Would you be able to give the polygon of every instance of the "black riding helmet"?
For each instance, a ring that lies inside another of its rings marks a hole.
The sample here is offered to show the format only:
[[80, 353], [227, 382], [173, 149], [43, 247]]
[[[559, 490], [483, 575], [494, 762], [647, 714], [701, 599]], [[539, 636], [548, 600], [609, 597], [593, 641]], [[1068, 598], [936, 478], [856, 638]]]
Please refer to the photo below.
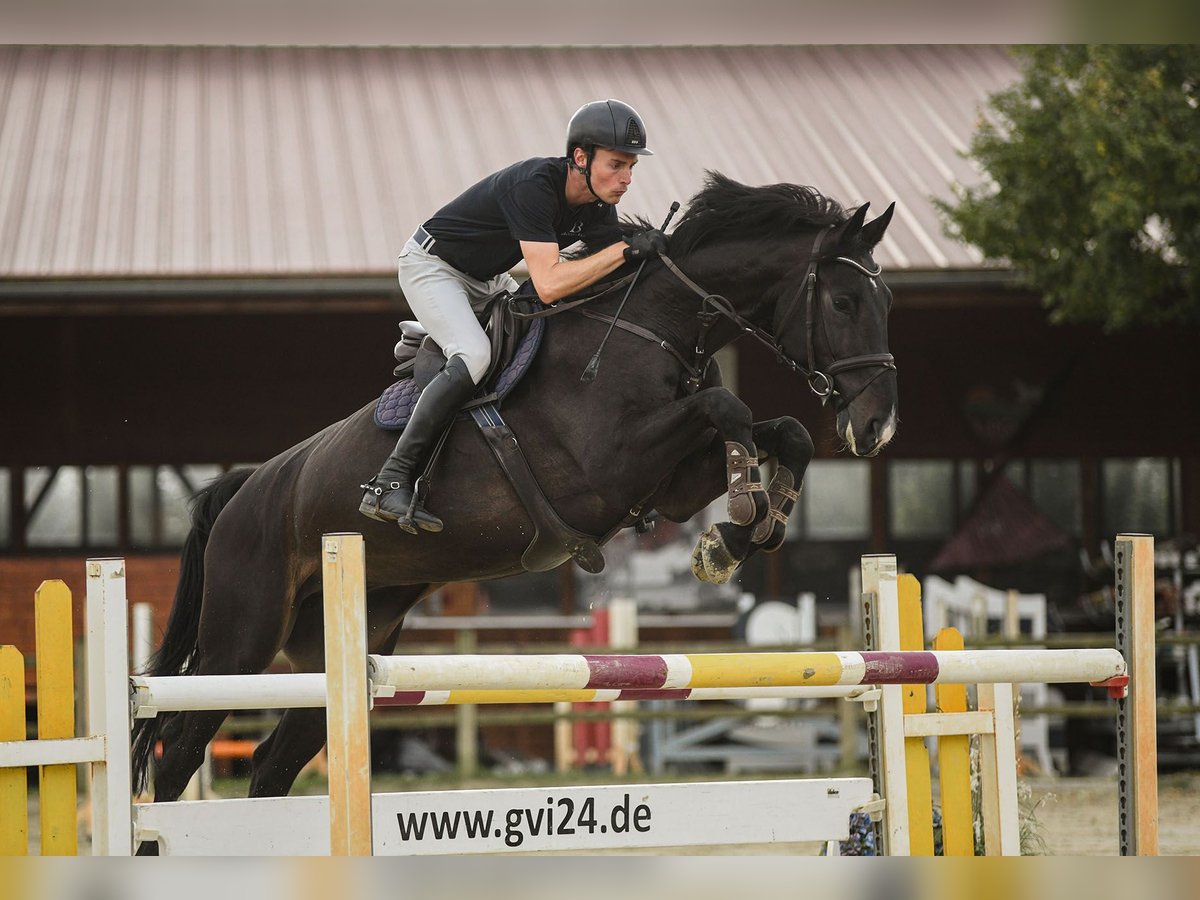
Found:
[[[581, 107], [572, 117], [568, 126], [566, 154], [570, 166], [584, 175], [589, 189], [595, 195], [591, 185], [591, 166], [596, 146], [641, 156], [654, 155], [646, 146], [646, 131], [642, 118], [630, 105], [618, 100], [610, 99], [590, 102]], [[587, 155], [587, 167], [580, 167], [574, 162], [573, 151], [577, 147], [582, 147]]]

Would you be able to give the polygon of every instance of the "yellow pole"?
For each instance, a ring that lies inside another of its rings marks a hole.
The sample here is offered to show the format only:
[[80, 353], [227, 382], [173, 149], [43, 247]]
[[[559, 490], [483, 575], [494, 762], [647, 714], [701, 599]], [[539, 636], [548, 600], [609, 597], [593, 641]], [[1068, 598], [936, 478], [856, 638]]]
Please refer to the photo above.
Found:
[[[929, 751], [922, 736], [904, 738], [910, 834], [910, 855], [915, 856], [934, 856], [934, 841], [932, 819], [932, 798]], [[924, 650], [924, 644], [920, 584], [912, 574], [902, 574], [897, 579], [900, 620], [900, 650]], [[923, 684], [905, 684], [903, 688], [903, 714], [907, 716], [927, 713], [926, 693], [927, 687]]]
[[[965, 735], [939, 735], [938, 740], [939, 778], [941, 795], [943, 850], [944, 856], [974, 856], [974, 837], [971, 792], [970, 751], [970, 736]], [[940, 713], [967, 713], [967, 692], [965, 684], [938, 684], [935, 688], [936, 705]], [[955, 628], [942, 628], [936, 636], [933, 645], [934, 650], [961, 650], [965, 647], [962, 636]]]
[[[74, 678], [71, 592], [62, 580], [43, 581], [35, 594], [38, 739], [42, 740], [74, 738]], [[77, 808], [76, 767], [72, 764], [43, 766], [39, 768], [39, 799], [41, 823], [41, 855], [76, 856], [77, 852], [76, 812]]]
[[[0, 856], [25, 856], [28, 851], [28, 803], [25, 768], [0, 768]], [[0, 646], [0, 741], [26, 740], [24, 658], [15, 645]]]

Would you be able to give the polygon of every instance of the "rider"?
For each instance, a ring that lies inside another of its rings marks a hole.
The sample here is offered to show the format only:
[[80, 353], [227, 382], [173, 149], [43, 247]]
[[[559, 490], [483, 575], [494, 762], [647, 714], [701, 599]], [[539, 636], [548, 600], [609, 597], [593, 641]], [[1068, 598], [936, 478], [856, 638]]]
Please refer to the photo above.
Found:
[[[611, 98], [584, 104], [569, 121], [565, 157], [533, 158], [506, 167], [470, 187], [415, 230], [399, 254], [399, 281], [408, 305], [448, 358], [445, 367], [424, 389], [397, 444], [381, 471], [366, 484], [359, 512], [378, 521], [397, 522], [407, 531], [441, 531], [444, 523], [424, 509], [414, 491], [414, 478], [427, 454], [488, 370], [491, 353], [490, 342], [472, 309], [500, 291], [519, 289], [508, 271], [523, 257], [540, 300], [548, 305], [582, 290], [629, 261], [641, 261], [665, 251], [666, 239], [661, 231], [650, 228], [621, 239], [615, 207], [630, 186], [638, 156], [650, 155], [643, 120], [632, 107]], [[603, 249], [580, 259], [562, 260], [559, 250], [580, 240]]]

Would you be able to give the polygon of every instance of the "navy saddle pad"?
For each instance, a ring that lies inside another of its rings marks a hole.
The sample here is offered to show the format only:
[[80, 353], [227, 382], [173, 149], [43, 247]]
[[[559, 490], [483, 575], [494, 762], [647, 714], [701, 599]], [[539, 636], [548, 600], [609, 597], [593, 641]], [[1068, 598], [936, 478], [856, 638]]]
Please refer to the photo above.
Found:
[[[531, 320], [529, 329], [522, 339], [510, 363], [499, 374], [484, 393], [498, 404], [520, 380], [529, 368], [539, 347], [545, 327], [545, 318]], [[408, 377], [394, 383], [384, 391], [376, 405], [374, 421], [381, 429], [397, 431], [402, 430], [407, 422], [420, 394], [414, 378]]]

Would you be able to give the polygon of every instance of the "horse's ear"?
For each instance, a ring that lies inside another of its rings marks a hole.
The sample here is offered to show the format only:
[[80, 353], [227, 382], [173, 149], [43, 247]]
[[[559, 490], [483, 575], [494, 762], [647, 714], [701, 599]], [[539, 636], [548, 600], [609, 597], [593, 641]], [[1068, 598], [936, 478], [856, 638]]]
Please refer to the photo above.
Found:
[[894, 200], [883, 214], [861, 228], [861, 237], [868, 247], [874, 247], [880, 242], [892, 218], [895, 208]]
[[843, 242], [851, 240], [862, 230], [866, 215], [869, 208], [869, 203], [863, 203], [850, 217], [842, 226], [838, 235], [839, 242]]

